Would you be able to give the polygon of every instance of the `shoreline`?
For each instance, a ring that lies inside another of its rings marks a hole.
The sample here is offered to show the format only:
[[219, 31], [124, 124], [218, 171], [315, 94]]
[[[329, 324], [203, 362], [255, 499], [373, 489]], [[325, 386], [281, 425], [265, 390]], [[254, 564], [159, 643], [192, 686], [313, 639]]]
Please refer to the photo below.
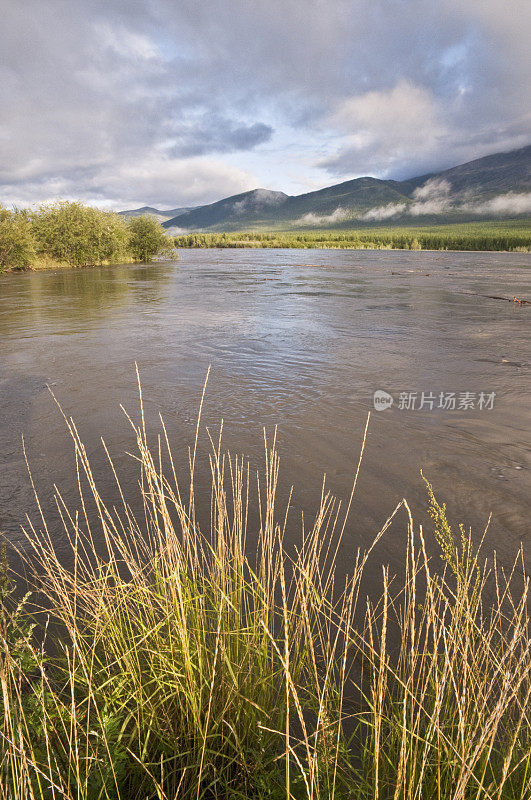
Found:
[[370, 251], [379, 252], [383, 251], [417, 253], [437, 253], [441, 252], [452, 253], [488, 253], [525, 255], [531, 253], [531, 247], [526, 250], [516, 250], [474, 249], [428, 248], [415, 249], [392, 247], [334, 247], [328, 246], [316, 247], [262, 246], [249, 246], [229, 245], [219, 246], [213, 245], [208, 247], [194, 246], [176, 246], [177, 251], [198, 250], [297, 250], [329, 250]]
[[40, 266], [34, 266], [26, 268], [18, 268], [6, 270], [0, 273], [0, 278], [8, 276], [27, 274], [46, 273], [57, 271], [66, 271], [70, 270], [74, 271], [87, 270], [103, 267], [111, 267], [141, 265], [151, 265], [157, 263], [169, 263], [179, 259], [155, 259], [151, 261], [139, 261], [132, 259], [124, 259], [114, 262], [104, 262], [96, 264], [89, 264], [76, 266], [64, 262], [50, 263]]
[[131, 260], [74, 266], [63, 262], [51, 263], [40, 266], [18, 269], [11, 269], [0, 272], [0, 278], [17, 275], [24, 275], [40, 273], [48, 273], [56, 271], [76, 271], [106, 267], [141, 265], [152, 265], [156, 263], [172, 263], [178, 260], [179, 251], [200, 250], [210, 250], [214, 251], [227, 250], [297, 250], [336, 251], [341, 250], [357, 252], [365, 251], [380, 252], [384, 251], [395, 252], [420, 253], [492, 253], [500, 255], [531, 255], [531, 248], [527, 250], [459, 249], [429, 248], [415, 249], [391, 247], [334, 247], [328, 246], [318, 247], [246, 246], [236, 246], [226, 245], [220, 246], [212, 245], [207, 247], [197, 246], [176, 246], [177, 258], [161, 259], [146, 262]]
[[531, 226], [529, 222], [507, 221], [503, 223], [487, 222], [480, 224], [465, 224], [389, 227], [381, 226], [367, 229], [315, 230], [311, 231], [291, 230], [244, 230], [225, 232], [184, 232], [173, 237], [176, 248], [189, 249], [203, 248], [230, 249], [279, 249], [383, 250], [492, 252], [531, 252]]

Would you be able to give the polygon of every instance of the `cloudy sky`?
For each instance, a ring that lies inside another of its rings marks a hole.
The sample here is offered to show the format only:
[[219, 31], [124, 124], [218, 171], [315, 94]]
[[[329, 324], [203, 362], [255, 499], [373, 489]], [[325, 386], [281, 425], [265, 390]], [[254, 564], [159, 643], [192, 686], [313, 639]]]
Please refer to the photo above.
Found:
[[205, 203], [259, 186], [296, 194], [362, 175], [403, 178], [527, 144], [531, 141], [531, 60], [529, 56], [530, 0], [23, 0], [0, 0], [0, 203], [25, 205], [57, 197], [73, 198], [116, 209], [148, 204], [166, 208]]

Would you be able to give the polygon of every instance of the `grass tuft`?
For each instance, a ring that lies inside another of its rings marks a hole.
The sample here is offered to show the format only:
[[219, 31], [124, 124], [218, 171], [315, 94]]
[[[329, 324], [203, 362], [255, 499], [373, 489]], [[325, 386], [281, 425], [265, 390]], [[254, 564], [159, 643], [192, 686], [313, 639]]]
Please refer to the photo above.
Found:
[[[259, 527], [250, 529], [251, 477], [246, 460], [223, 453], [221, 441], [212, 441], [210, 498], [195, 496], [194, 477], [197, 440], [190, 452], [190, 482], [180, 487], [164, 427], [154, 451], [149, 448], [144, 421], [134, 426], [143, 512], [136, 517], [123, 493], [121, 509], [106, 506], [74, 423], [67, 420], [74, 444], [79, 495], [78, 509], [68, 509], [59, 493], [56, 498], [74, 565], [67, 570], [54, 547], [55, 536], [42, 516], [41, 529], [27, 528], [28, 547], [42, 604], [39, 644], [26, 603], [10, 606], [12, 585], [5, 566], [1, 569], [2, 614], [0, 628], [0, 799], [5, 800], [151, 800], [253, 798], [316, 800], [338, 798], [479, 800], [529, 798], [531, 787], [530, 724], [531, 662], [527, 605], [528, 585], [521, 552], [508, 572], [485, 565], [462, 527], [457, 539], [429, 484], [429, 506], [444, 562], [431, 563], [425, 530], [414, 524], [407, 502], [402, 500], [376, 536], [374, 544], [396, 525], [404, 536], [404, 569], [395, 577], [383, 566], [380, 588], [365, 598], [361, 580], [373, 547], [352, 554], [349, 575], [341, 581], [336, 574], [337, 553], [348, 514], [324, 491], [312, 526], [302, 529], [296, 549], [286, 545], [286, 511], [276, 509], [279, 462], [274, 443], [265, 442], [265, 468], [257, 485]], [[202, 530], [195, 509], [210, 505], [210, 529]]]

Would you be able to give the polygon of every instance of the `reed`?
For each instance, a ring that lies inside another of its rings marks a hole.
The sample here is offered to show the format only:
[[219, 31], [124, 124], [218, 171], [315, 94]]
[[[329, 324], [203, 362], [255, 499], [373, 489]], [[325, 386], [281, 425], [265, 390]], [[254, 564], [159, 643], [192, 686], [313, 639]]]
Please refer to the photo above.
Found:
[[[67, 508], [59, 492], [56, 499], [74, 565], [66, 570], [54, 547], [54, 536], [44, 516], [27, 530], [28, 553], [41, 606], [37, 628], [26, 597], [14, 609], [8, 605], [12, 586], [5, 565], [0, 576], [2, 599], [0, 674], [1, 689], [0, 796], [3, 800], [43, 800], [251, 798], [326, 800], [333, 798], [452, 798], [529, 798], [531, 789], [530, 722], [531, 662], [527, 604], [528, 584], [521, 552], [508, 572], [485, 562], [464, 528], [455, 534], [429, 486], [428, 502], [443, 560], [429, 558], [428, 532], [415, 525], [406, 500], [401, 501], [367, 550], [352, 553], [349, 575], [340, 581], [336, 573], [337, 552], [347, 526], [361, 461], [357, 464], [353, 492], [344, 510], [323, 488], [313, 524], [302, 528], [296, 548], [286, 545], [287, 511], [276, 506], [279, 463], [274, 441], [265, 443], [265, 466], [256, 491], [259, 523], [256, 531], [248, 522], [254, 495], [248, 462], [223, 452], [221, 436], [210, 444], [211, 487], [208, 497], [195, 494], [197, 438], [189, 453], [189, 483], [180, 486], [165, 427], [151, 450], [144, 421], [134, 425], [143, 513], [135, 515], [115, 472], [121, 507], [106, 505], [73, 420], [67, 419], [75, 450], [79, 508]], [[366, 598], [361, 580], [373, 547], [394, 526], [404, 535], [404, 569], [396, 577], [383, 565], [380, 589]], [[198, 508], [210, 507], [210, 528], [200, 528]]]

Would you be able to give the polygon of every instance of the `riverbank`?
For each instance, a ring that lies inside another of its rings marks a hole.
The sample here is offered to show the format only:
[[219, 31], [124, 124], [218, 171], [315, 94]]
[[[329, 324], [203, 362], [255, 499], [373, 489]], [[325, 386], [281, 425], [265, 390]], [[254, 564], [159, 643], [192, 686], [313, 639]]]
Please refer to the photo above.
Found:
[[0, 273], [0, 275], [9, 275], [18, 274], [22, 272], [33, 272], [78, 269], [88, 269], [101, 266], [112, 266], [129, 263], [129, 264], [138, 263], [131, 257], [124, 256], [118, 260], [114, 261], [107, 260], [92, 264], [86, 264], [73, 266], [71, 263], [42, 256], [32, 261], [32, 263], [20, 268], [12, 268]]
[[[192, 449], [189, 486], [178, 485], [168, 442], [163, 459], [171, 466], [164, 476], [158, 453], [150, 453], [143, 417], [135, 429], [141, 474], [138, 485], [146, 517], [134, 519], [126, 498], [121, 512], [105, 505], [85, 448], [70, 422], [79, 473], [80, 509], [97, 508], [93, 529], [72, 507], [61, 514], [75, 564], [67, 570], [49, 538], [30, 525], [27, 540], [41, 613], [33, 623], [27, 600], [9, 611], [10, 579], [4, 558], [1, 565], [0, 674], [3, 729], [0, 745], [0, 796], [14, 800], [44, 800], [55, 795], [70, 800], [225, 797], [318, 800], [388, 797], [439, 797], [445, 800], [527, 797], [531, 784], [530, 725], [531, 655], [526, 605], [528, 588], [519, 556], [507, 575], [477, 549], [463, 528], [453, 528], [428, 483], [426, 500], [432, 523], [423, 530], [414, 523], [407, 501], [400, 501], [369, 547], [351, 552], [349, 576], [339, 580], [336, 567], [343, 534], [349, 523], [350, 500], [344, 511], [326, 494], [317, 500], [315, 521], [301, 533], [296, 549], [285, 542], [287, 509], [277, 507], [278, 458], [274, 446], [265, 445], [265, 465], [255, 501], [245, 460], [226, 456], [217, 442], [211, 445], [212, 483], [202, 495], [194, 487], [195, 445]], [[379, 585], [371, 584], [369, 598], [363, 576], [375, 544], [389, 536], [403, 540], [405, 568], [394, 578], [383, 563]], [[260, 508], [258, 538], [247, 547], [247, 519]], [[210, 508], [211, 530], [202, 532], [198, 520]], [[61, 643], [47, 657], [47, 636]], [[430, 560], [433, 539], [443, 560]]]
[[531, 222], [527, 220], [512, 220], [504, 222], [491, 222], [434, 226], [362, 228], [355, 230], [313, 231], [287, 231], [219, 233], [184, 233], [175, 237], [175, 246], [179, 248], [275, 248], [362, 249], [432, 250], [473, 251], [531, 252]]

